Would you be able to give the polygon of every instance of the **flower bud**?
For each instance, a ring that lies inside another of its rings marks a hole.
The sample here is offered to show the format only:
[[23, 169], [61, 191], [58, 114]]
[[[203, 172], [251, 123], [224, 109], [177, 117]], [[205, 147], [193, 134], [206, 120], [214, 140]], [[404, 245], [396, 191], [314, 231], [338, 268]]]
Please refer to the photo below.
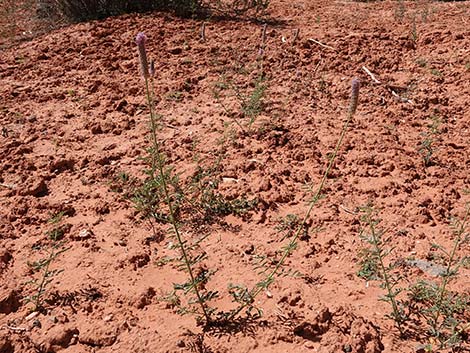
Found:
[[144, 78], [149, 78], [150, 76], [149, 71], [149, 67], [146, 52], [145, 44], [147, 39], [144, 33], [141, 32], [137, 34], [136, 39], [136, 43], [138, 47], [140, 63], [141, 65], [141, 71]]
[[360, 80], [356, 78], [355, 77], [352, 81], [352, 89], [351, 98], [350, 102], [349, 113], [351, 116], [355, 114], [358, 104], [360, 85]]

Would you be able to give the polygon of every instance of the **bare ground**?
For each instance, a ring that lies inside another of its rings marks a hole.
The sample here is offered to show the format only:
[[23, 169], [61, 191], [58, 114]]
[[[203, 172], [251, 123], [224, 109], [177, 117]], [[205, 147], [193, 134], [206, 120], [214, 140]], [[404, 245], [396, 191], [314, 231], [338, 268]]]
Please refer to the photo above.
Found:
[[[440, 351], [422, 321], [402, 338], [389, 317], [390, 305], [378, 299], [385, 294], [378, 282], [358, 278], [359, 252], [367, 245], [358, 237], [365, 224], [360, 221], [360, 206], [374, 204], [394, 248], [387, 261], [398, 264], [406, 287], [421, 279], [440, 281], [431, 270], [439, 265], [434, 242], [450, 250], [454, 240], [449, 217], [463, 219], [470, 185], [469, 125], [470, 121], [470, 2], [449, 3], [425, 1], [407, 2], [293, 1], [272, 0], [264, 53], [259, 52], [262, 24], [246, 21], [206, 20], [206, 41], [200, 41], [201, 21], [180, 19], [164, 14], [128, 15], [58, 29], [0, 50], [0, 151], [0, 352], [25, 352], [420, 352], [427, 343]], [[209, 222], [198, 222], [198, 211], [188, 210], [182, 234], [191, 241], [207, 234], [200, 247], [209, 255], [202, 267], [216, 271], [206, 287], [219, 291], [219, 299], [210, 304], [224, 311], [234, 307], [226, 286], [231, 283], [252, 286], [261, 279], [254, 268], [261, 255], [274, 260], [285, 242], [279, 222], [290, 214], [302, 217], [311, 196], [306, 185], [318, 186], [346, 118], [352, 77], [361, 78], [360, 104], [326, 185], [325, 195], [308, 220], [306, 232], [285, 265], [301, 277], [279, 276], [268, 290], [257, 297], [255, 305], [264, 311], [260, 319], [209, 329], [197, 325], [194, 315], [180, 315], [163, 297], [187, 276], [170, 259], [178, 256], [163, 222], [151, 228], [125, 196], [129, 190], [121, 181], [127, 176], [142, 178], [148, 138], [148, 113], [134, 38], [142, 30], [148, 37], [148, 54], [156, 62], [155, 90], [164, 125], [159, 135], [169, 162], [186, 187], [202, 168], [210, 170], [223, 200], [256, 200], [246, 213], [217, 216]], [[52, 248], [51, 233], [59, 229], [66, 250], [50, 266], [58, 271], [43, 296], [44, 311], [30, 315], [33, 305], [23, 299], [36, 293], [32, 279], [40, 279], [41, 272], [33, 272], [30, 263], [47, 257]], [[250, 94], [262, 69], [266, 78], [262, 109], [250, 128], [241, 112], [239, 95]], [[462, 266], [450, 288], [469, 295], [468, 267]], [[468, 314], [464, 309], [460, 349], [468, 349]], [[468, 255], [469, 245], [463, 245], [456, 253], [460, 259]], [[376, 76], [378, 84], [364, 71], [363, 66]]]

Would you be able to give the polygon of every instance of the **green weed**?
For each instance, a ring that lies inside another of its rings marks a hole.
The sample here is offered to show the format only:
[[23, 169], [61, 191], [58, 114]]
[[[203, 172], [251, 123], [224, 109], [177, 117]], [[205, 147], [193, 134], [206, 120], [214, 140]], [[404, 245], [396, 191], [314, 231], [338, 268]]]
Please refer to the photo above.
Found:
[[381, 282], [380, 287], [384, 289], [387, 294], [380, 299], [391, 305], [392, 311], [389, 316], [393, 319], [401, 335], [405, 333], [403, 324], [410, 318], [405, 312], [403, 302], [398, 299], [399, 294], [404, 290], [398, 287], [401, 277], [395, 273], [395, 267], [393, 263], [387, 264], [387, 258], [393, 249], [389, 245], [391, 242], [391, 238], [386, 236], [384, 230], [378, 227], [381, 221], [377, 216], [377, 212], [369, 205], [361, 208], [362, 213], [361, 220], [364, 225], [360, 235], [361, 239], [369, 245], [360, 250], [360, 268], [357, 273], [359, 277], [369, 280], [377, 280]]
[[404, 1], [405, 0], [398, 0], [396, 7], [394, 11], [394, 15], [396, 20], [397, 20], [401, 23], [404, 19], [406, 14], [406, 7]]
[[437, 115], [430, 116], [431, 122], [428, 126], [428, 130], [420, 134], [423, 138], [420, 143], [418, 151], [421, 155], [423, 159], [424, 165], [427, 167], [433, 165], [433, 159], [432, 159], [435, 149], [434, 147], [435, 143], [435, 136], [439, 134], [439, 129], [441, 121]]
[[[252, 91], [248, 93], [243, 92], [241, 88], [234, 83], [226, 80], [223, 76], [220, 81], [215, 84], [213, 91], [214, 97], [224, 110], [228, 116], [232, 118], [242, 131], [250, 130], [257, 117], [263, 112], [265, 103], [264, 102], [268, 86], [266, 79], [261, 76], [260, 75], [253, 84], [254, 87]], [[225, 98], [235, 97], [239, 106], [239, 114], [230, 110], [226, 104], [224, 103], [222, 93], [224, 91], [228, 91]], [[248, 119], [247, 124], [242, 124], [242, 121], [238, 118], [240, 115], [242, 119]]]
[[432, 68], [431, 70], [431, 74], [437, 77], [442, 77], [442, 75], [443, 75], [441, 71], [435, 68]]
[[60, 243], [54, 243], [49, 252], [48, 256], [33, 263], [27, 262], [33, 273], [41, 272], [38, 278], [32, 280], [26, 283], [33, 286], [33, 294], [24, 298], [25, 303], [32, 303], [33, 305], [32, 311], [43, 311], [44, 297], [48, 287], [57, 275], [59, 275], [64, 270], [50, 268], [59, 255], [70, 249], [62, 246]]
[[427, 326], [427, 334], [439, 342], [437, 349], [457, 349], [466, 338], [466, 332], [469, 327], [468, 322], [469, 318], [468, 311], [468, 306], [470, 302], [470, 296], [467, 294], [461, 294], [451, 291], [449, 288], [450, 283], [458, 276], [459, 268], [464, 265], [465, 257], [458, 257], [458, 251], [463, 245], [470, 243], [470, 235], [468, 232], [468, 224], [470, 212], [470, 205], [467, 203], [465, 215], [462, 220], [452, 218], [450, 224], [454, 238], [453, 246], [449, 251], [437, 244], [432, 245], [441, 252], [445, 265], [445, 269], [441, 274], [439, 283], [421, 280], [411, 287], [408, 294], [410, 303], [413, 303], [413, 313], [424, 320]]
[[183, 100], [183, 92], [174, 90], [176, 91], [171, 91], [166, 94], [166, 99], [170, 101], [172, 101], [179, 102]]
[[[217, 292], [204, 289], [205, 286], [213, 272], [204, 269], [200, 264], [208, 256], [204, 251], [193, 255], [199, 248], [199, 242], [192, 244], [185, 240], [181, 231], [180, 214], [181, 204], [185, 200], [182, 189], [179, 185], [179, 178], [174, 172], [174, 168], [168, 164], [157, 135], [160, 117], [155, 111], [153, 81], [148, 65], [145, 46], [146, 36], [142, 33], [138, 33], [136, 40], [139, 52], [142, 73], [144, 78], [147, 102], [149, 111], [150, 131], [150, 137], [151, 147], [147, 149], [147, 156], [145, 160], [149, 168], [146, 171], [147, 179], [137, 191], [133, 200], [137, 208], [145, 217], [153, 219], [158, 222], [163, 221], [170, 224], [169, 234], [177, 240], [175, 246], [181, 253], [179, 268], [185, 271], [189, 277], [186, 282], [174, 284], [174, 296], [177, 296], [177, 292], [182, 292], [184, 296], [195, 295], [187, 300], [186, 305], [182, 305], [181, 310], [198, 315], [198, 320], [208, 325], [212, 320], [210, 314], [214, 311], [208, 306], [208, 302], [217, 297]], [[198, 311], [194, 306], [199, 307]], [[167, 210], [163, 211], [165, 206]]]
[[[462, 220], [452, 219], [451, 224], [454, 237], [453, 248], [449, 251], [437, 244], [432, 244], [432, 248], [440, 252], [439, 256], [434, 255], [433, 259], [439, 258], [439, 262], [444, 265], [444, 270], [440, 272], [438, 282], [420, 279], [414, 284], [404, 287], [399, 287], [399, 283], [404, 283], [408, 280], [399, 274], [398, 263], [388, 262], [388, 257], [393, 250], [391, 237], [387, 237], [385, 231], [377, 227], [381, 221], [377, 218], [376, 211], [369, 206], [362, 208], [363, 215], [361, 219], [365, 225], [360, 237], [369, 245], [360, 250], [360, 268], [357, 273], [361, 278], [369, 280], [378, 280], [387, 294], [380, 299], [390, 304], [392, 311], [389, 316], [393, 321], [403, 337], [409, 334], [419, 337], [428, 336], [427, 348], [431, 351], [446, 349], [458, 350], [462, 343], [468, 339], [466, 332], [469, 327], [468, 323], [469, 317], [468, 308], [470, 297], [467, 293], [461, 294], [450, 290], [449, 285], [458, 275], [460, 267], [465, 266], [466, 256], [458, 257], [458, 250], [465, 244], [470, 243], [470, 235], [468, 231], [468, 223], [470, 211], [470, 207], [467, 203], [465, 215]], [[415, 324], [406, 326], [410, 322]]]
[[250, 289], [242, 296], [243, 300], [240, 302], [238, 307], [230, 312], [227, 319], [232, 320], [245, 310], [249, 314], [253, 308], [253, 304], [257, 296], [263, 291], [267, 291], [268, 289], [279, 275], [295, 275], [297, 272], [290, 269], [284, 270], [284, 264], [288, 257], [294, 252], [297, 247], [297, 242], [304, 230], [307, 222], [314, 207], [323, 197], [323, 191], [326, 181], [335, 161], [343, 141], [349, 125], [356, 111], [358, 103], [360, 84], [359, 80], [354, 79], [352, 83], [352, 94], [348, 114], [337, 142], [334, 151], [329, 158], [329, 161], [319, 185], [309, 203], [309, 207], [294, 233], [281, 248], [281, 255], [274, 263], [270, 262], [263, 264], [264, 270], [262, 271], [263, 277]]
[[427, 60], [424, 58], [418, 58], [417, 60], [416, 58], [416, 62], [421, 68], [425, 68], [427, 65]]
[[419, 38], [419, 36], [416, 21], [415, 17], [413, 17], [411, 26], [411, 30], [410, 32], [411, 38], [414, 43], [418, 43], [417, 42]]

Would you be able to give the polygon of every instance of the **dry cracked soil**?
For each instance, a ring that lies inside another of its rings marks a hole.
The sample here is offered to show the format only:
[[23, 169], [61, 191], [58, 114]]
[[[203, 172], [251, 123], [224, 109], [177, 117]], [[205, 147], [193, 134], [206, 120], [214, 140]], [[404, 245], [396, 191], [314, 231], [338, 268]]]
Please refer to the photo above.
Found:
[[[466, 205], [470, 200], [470, 2], [390, 1], [271, 0], [267, 16], [255, 21], [239, 19], [181, 19], [165, 13], [131, 14], [44, 30], [22, 12], [0, 44], [0, 349], [1, 353], [46, 352], [362, 352], [457, 352], [469, 350], [469, 244], [463, 241], [454, 246], [458, 236], [468, 235], [467, 228], [457, 233], [451, 225], [465, 220]], [[244, 311], [235, 319], [203, 326], [194, 314], [180, 312], [197, 308], [182, 291], [174, 291], [174, 284], [186, 281], [173, 235], [167, 232], [166, 206], [154, 198], [156, 190], [141, 188], [148, 168], [149, 114], [135, 39], [139, 31], [147, 35], [147, 54], [155, 63], [153, 86], [160, 126], [157, 135], [167, 162], [182, 188], [172, 198], [181, 204], [179, 229], [188, 246], [205, 257], [193, 269], [212, 276], [198, 287], [202, 292], [217, 291], [219, 295], [208, 303], [217, 315], [235, 308], [233, 285], [253, 287], [263, 278], [263, 272], [278, 264], [283, 250], [307, 210], [313, 191], [320, 183], [347, 116], [352, 78], [361, 79], [359, 104], [324, 186], [323, 194], [303, 226], [296, 246], [267, 290], [262, 290], [252, 304], [251, 316]], [[374, 208], [387, 254], [384, 260], [402, 292], [396, 296], [409, 317], [401, 335], [391, 315], [391, 304], [379, 299], [385, 295], [383, 273], [363, 258], [369, 245], [360, 236], [372, 236], [363, 216], [366, 204]], [[426, 319], [430, 298], [411, 297], [411, 288], [421, 280], [442, 285], [452, 252], [452, 268], [461, 265], [446, 285], [445, 299], [460, 306], [450, 314], [455, 323], [453, 331], [441, 322], [442, 337], [436, 337]], [[153, 210], [156, 219], [143, 217]], [[200, 35], [205, 22], [205, 41]]]

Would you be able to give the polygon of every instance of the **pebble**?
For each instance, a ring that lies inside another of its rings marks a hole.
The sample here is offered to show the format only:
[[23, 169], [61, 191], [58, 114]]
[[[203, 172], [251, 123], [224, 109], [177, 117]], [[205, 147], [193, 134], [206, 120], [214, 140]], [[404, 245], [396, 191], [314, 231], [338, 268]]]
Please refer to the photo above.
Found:
[[37, 317], [39, 313], [38, 311], [35, 311], [31, 313], [24, 318], [26, 319], [24, 320], [29, 321]]

